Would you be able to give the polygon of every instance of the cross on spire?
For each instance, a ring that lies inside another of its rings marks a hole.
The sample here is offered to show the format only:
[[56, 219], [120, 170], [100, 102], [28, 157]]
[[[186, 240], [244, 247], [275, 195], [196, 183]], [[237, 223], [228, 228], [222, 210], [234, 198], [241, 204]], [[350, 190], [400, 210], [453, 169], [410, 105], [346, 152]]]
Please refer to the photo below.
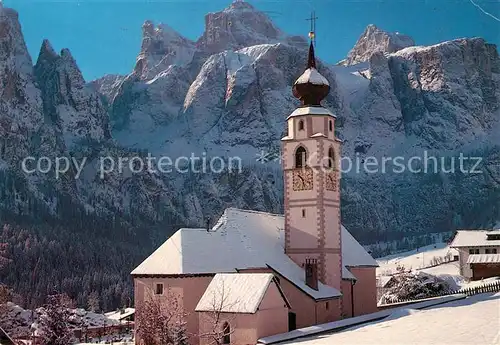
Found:
[[305, 20], [310, 21], [310, 28], [309, 37], [312, 43], [316, 46], [316, 20], [320, 18], [316, 17], [315, 11], [312, 11], [311, 14], [310, 18], [309, 18]]

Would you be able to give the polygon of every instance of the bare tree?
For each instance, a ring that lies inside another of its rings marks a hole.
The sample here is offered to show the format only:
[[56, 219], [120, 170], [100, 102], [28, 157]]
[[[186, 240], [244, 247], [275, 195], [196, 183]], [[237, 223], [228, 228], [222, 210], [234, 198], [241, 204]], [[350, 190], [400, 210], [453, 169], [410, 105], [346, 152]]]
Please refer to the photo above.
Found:
[[187, 315], [184, 311], [180, 303], [180, 297], [175, 295], [169, 288], [161, 296], [151, 294], [145, 301], [141, 301], [137, 306], [135, 327], [137, 336], [140, 340], [140, 343], [144, 345], [188, 345], [187, 337], [186, 320]]
[[234, 314], [240, 301], [237, 299], [232, 298], [230, 289], [226, 288], [223, 279], [216, 290], [212, 294], [209, 307], [207, 312], [203, 312], [199, 317], [203, 319], [203, 324], [209, 325], [207, 330], [200, 333], [198, 338], [204, 339], [211, 345], [229, 344], [230, 335], [234, 333], [234, 324], [235, 316]]
[[58, 295], [53, 295], [48, 297], [48, 301], [44, 308], [44, 312], [40, 319], [40, 329], [39, 327], [41, 341], [41, 345], [67, 345], [72, 343], [73, 337], [73, 333], [69, 326], [69, 320], [71, 315], [69, 309], [74, 306], [73, 302], [67, 295], [62, 294]]

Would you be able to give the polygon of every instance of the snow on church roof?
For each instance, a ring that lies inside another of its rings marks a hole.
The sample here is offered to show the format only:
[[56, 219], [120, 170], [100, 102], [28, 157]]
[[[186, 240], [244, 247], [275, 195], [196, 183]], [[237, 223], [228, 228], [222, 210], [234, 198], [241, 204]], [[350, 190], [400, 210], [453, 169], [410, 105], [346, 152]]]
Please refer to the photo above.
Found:
[[[340, 291], [320, 283], [318, 291], [312, 289], [305, 284], [305, 277], [304, 270], [292, 261], [284, 252], [284, 216], [267, 213], [241, 210], [231, 208], [226, 210], [217, 223], [208, 233], [205, 229], [180, 229], [173, 235], [133, 271], [131, 275], [159, 275], [225, 273], [232, 273], [240, 269], [270, 267], [313, 298], [318, 299], [330, 298], [340, 296]], [[367, 266], [377, 266], [376, 262], [352, 236], [342, 227], [342, 257], [344, 267]], [[356, 279], [345, 267], [343, 272], [343, 279]]]
[[237, 313], [255, 313], [258, 309], [273, 279], [274, 275], [270, 273], [234, 273], [230, 274], [216, 274], [212, 280], [204, 293], [194, 311], [207, 311], [205, 312], [215, 311]]
[[329, 85], [329, 84], [328, 80], [319, 73], [316, 68], [310, 67], [299, 77], [295, 83], [296, 84], [303, 84], [310, 83], [316, 85]]

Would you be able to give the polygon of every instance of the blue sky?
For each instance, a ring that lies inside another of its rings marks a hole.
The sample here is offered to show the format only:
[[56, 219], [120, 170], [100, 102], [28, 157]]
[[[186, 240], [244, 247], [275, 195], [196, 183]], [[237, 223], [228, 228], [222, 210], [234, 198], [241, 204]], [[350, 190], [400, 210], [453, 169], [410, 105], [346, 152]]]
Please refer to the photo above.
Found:
[[[231, 0], [166, 1], [162, 0], [64, 0], [4, 0], [5, 5], [18, 10], [26, 41], [33, 59], [36, 60], [42, 40], [48, 38], [56, 50], [69, 47], [87, 81], [109, 73], [127, 74], [132, 70], [141, 42], [141, 25], [146, 19], [166, 23], [190, 39], [196, 40], [204, 31], [204, 14], [226, 8]], [[493, 43], [500, 44], [500, 22], [484, 13], [469, 0], [280, 0], [269, 1], [249, 0], [256, 8], [268, 12], [277, 25], [287, 33], [307, 35], [309, 28], [306, 19], [313, 8], [319, 18], [317, 26], [317, 51], [321, 59], [330, 62], [336, 62], [344, 57], [367, 25], [372, 23], [387, 31], [398, 31], [412, 36], [418, 44], [425, 45], [460, 37], [480, 36]], [[500, 0], [472, 0], [495, 17], [500, 17]]]

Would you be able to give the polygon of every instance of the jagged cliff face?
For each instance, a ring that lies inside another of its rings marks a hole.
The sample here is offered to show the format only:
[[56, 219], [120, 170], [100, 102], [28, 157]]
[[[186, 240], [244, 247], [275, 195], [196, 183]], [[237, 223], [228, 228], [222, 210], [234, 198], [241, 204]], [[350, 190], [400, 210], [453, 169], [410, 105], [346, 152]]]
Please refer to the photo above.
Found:
[[54, 50], [46, 39], [42, 45], [38, 59], [34, 68], [36, 80], [42, 93], [44, 115], [62, 132], [65, 145], [68, 149], [72, 149], [82, 141], [91, 142], [98, 144], [110, 138], [107, 112], [101, 101], [99, 94], [87, 86], [75, 61], [68, 49], [63, 49], [60, 56]]
[[341, 62], [343, 64], [349, 66], [368, 61], [373, 53], [377, 52], [388, 53], [393, 53], [407, 47], [416, 45], [412, 38], [406, 35], [398, 33], [389, 33], [378, 28], [374, 25], [370, 24], [360, 37], [353, 48], [349, 53], [346, 59]]
[[366, 154], [386, 153], [383, 145], [388, 142], [382, 139], [380, 134], [392, 140], [397, 139], [402, 143], [411, 140], [413, 145], [429, 149], [444, 149], [453, 150], [488, 136], [499, 122], [498, 111], [500, 100], [499, 68], [500, 62], [496, 48], [481, 39], [460, 39], [428, 47], [410, 47], [386, 56], [379, 52], [372, 55], [369, 62], [370, 82], [364, 98], [360, 100], [360, 109], [357, 113], [357, 126], [361, 129], [358, 140], [371, 147]]
[[141, 51], [137, 59], [136, 65], [133, 72], [142, 80], [149, 80], [172, 65], [184, 65], [191, 62], [196, 50], [195, 43], [185, 38], [166, 25], [162, 24], [155, 27], [151, 21], [146, 21], [143, 25], [143, 37]]
[[[0, 105], [7, 110], [0, 115], [0, 130], [4, 138], [2, 159], [12, 168], [26, 153], [50, 151], [90, 156], [90, 162], [81, 177], [63, 189], [71, 193], [72, 200], [90, 212], [127, 217], [172, 229], [181, 226], [204, 226], [206, 217], [214, 218], [229, 206], [281, 212], [282, 178], [279, 163], [272, 161], [262, 164], [254, 161], [261, 151], [277, 154], [285, 131], [285, 119], [298, 105], [291, 92], [292, 83], [304, 70], [307, 56], [305, 39], [288, 36], [275, 27], [268, 17], [245, 2], [237, 1], [221, 12], [206, 15], [206, 33], [195, 43], [164, 25], [155, 26], [148, 20], [143, 27], [143, 43], [134, 69], [128, 76], [108, 76], [86, 85], [75, 61], [67, 49], [57, 55], [45, 41], [34, 69], [25, 48], [15, 12], [3, 9], [0, 18], [1, 65], [6, 72], [2, 78]], [[332, 86], [325, 105], [338, 115], [337, 133], [344, 141], [344, 155], [356, 158], [421, 155], [425, 149], [439, 156], [456, 156], [458, 152], [483, 157], [485, 174], [373, 174], [349, 172], [344, 175], [342, 187], [343, 221], [361, 240], [372, 241], [386, 234], [449, 230], [454, 227], [489, 226], [500, 219], [498, 204], [500, 175], [494, 167], [499, 161], [498, 139], [494, 136], [499, 127], [499, 58], [496, 48], [480, 39], [462, 39], [427, 47], [415, 47], [411, 38], [398, 34], [386, 33], [370, 25], [349, 55], [346, 66], [318, 62], [318, 68]], [[147, 151], [157, 157], [202, 156], [242, 157], [243, 173], [168, 174], [116, 172], [103, 179], [98, 178], [98, 156], [131, 157]]]
[[2, 73], [0, 84], [0, 160], [10, 160], [17, 164], [37, 143], [44, 121], [42, 112], [40, 91], [35, 86], [31, 59], [28, 53], [22, 34], [17, 13], [11, 9], [3, 8], [0, 3], [0, 69]]

